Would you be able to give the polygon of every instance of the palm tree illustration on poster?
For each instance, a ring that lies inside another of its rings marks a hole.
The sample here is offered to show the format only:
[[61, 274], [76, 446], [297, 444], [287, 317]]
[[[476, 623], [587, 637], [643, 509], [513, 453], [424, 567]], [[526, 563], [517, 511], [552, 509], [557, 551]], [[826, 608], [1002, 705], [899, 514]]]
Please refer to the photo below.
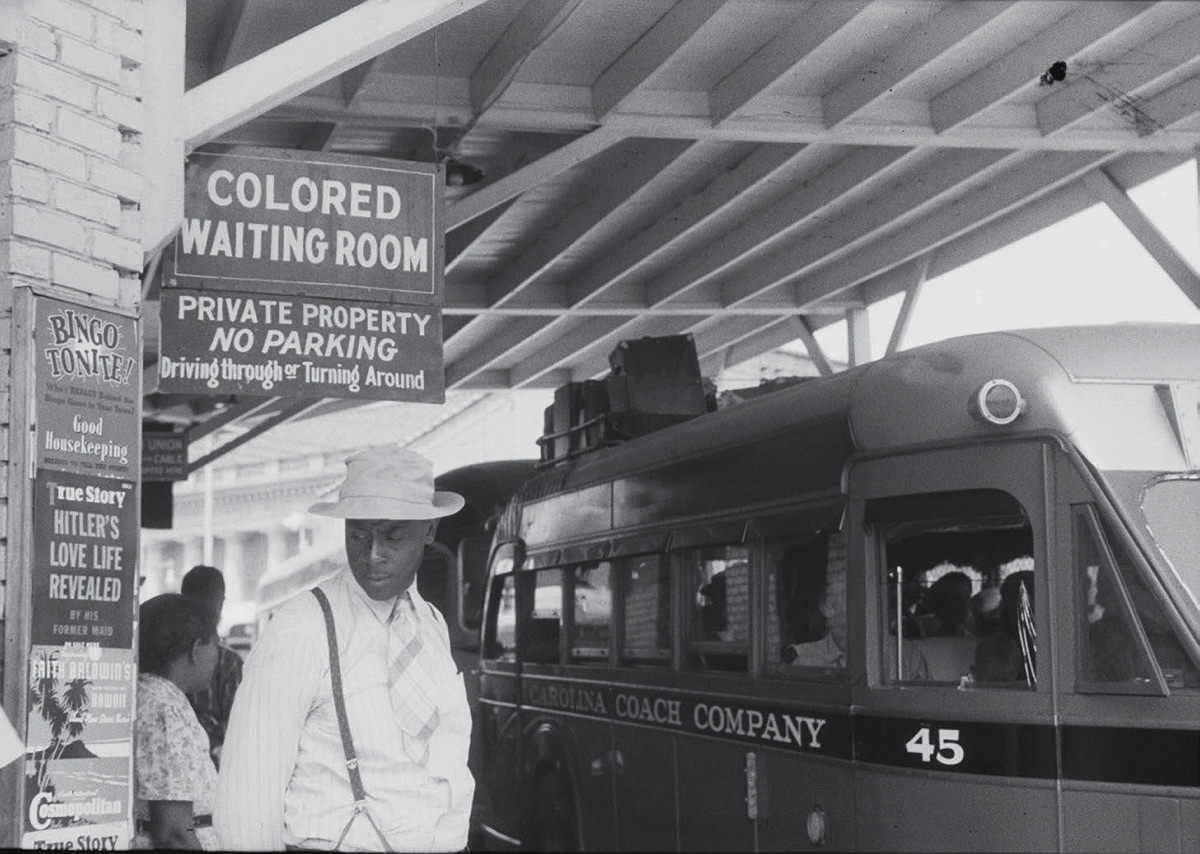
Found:
[[133, 710], [133, 651], [90, 646], [66, 647], [34, 645], [30, 654], [29, 709], [25, 774], [26, 807], [24, 843], [78, 841], [83, 837], [125, 836], [131, 792], [131, 752], [130, 733]]

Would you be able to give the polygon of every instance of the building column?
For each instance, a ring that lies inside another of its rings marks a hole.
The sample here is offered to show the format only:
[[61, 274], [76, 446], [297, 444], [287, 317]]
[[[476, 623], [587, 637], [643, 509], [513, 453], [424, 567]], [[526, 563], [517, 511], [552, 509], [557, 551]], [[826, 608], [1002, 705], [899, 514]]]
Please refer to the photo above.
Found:
[[222, 564], [218, 566], [225, 578], [226, 594], [226, 602], [240, 602], [245, 600], [245, 588], [244, 581], [246, 569], [245, 564], [245, 553], [243, 540], [245, 535], [241, 532], [234, 531], [221, 538], [224, 545], [222, 557]]

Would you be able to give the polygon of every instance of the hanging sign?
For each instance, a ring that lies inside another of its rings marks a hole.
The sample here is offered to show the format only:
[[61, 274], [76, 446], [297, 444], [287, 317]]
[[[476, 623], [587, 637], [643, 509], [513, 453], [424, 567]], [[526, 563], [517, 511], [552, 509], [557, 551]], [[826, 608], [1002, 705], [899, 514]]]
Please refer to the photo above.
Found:
[[132, 838], [132, 727], [136, 678], [133, 650], [78, 646], [65, 647], [34, 645], [30, 651], [22, 846], [27, 849], [114, 850], [127, 848]]
[[328, 299], [223, 293], [176, 288], [161, 291], [161, 341], [158, 388], [162, 391], [289, 396], [304, 398], [337, 397], [440, 403], [444, 401], [441, 312], [437, 308]]
[[39, 295], [35, 302], [35, 363], [36, 461], [37, 467], [123, 478], [135, 477], [137, 471], [141, 414], [141, 352], [136, 319]]
[[251, 154], [192, 153], [185, 174], [184, 219], [174, 247], [174, 269], [164, 280], [164, 287], [202, 287], [244, 292], [294, 294], [400, 302], [413, 305], [441, 305], [443, 269], [443, 228], [440, 218], [444, 183], [438, 165], [376, 158], [276, 151]]
[[142, 434], [142, 456], [141, 477], [142, 481], [179, 481], [188, 479], [188, 441], [185, 433], [149, 431], [144, 430]]
[[55, 471], [39, 471], [34, 482], [32, 621], [33, 644], [93, 643], [103, 647], [133, 648], [133, 616], [136, 605], [136, 568], [138, 548], [138, 513], [133, 482]]

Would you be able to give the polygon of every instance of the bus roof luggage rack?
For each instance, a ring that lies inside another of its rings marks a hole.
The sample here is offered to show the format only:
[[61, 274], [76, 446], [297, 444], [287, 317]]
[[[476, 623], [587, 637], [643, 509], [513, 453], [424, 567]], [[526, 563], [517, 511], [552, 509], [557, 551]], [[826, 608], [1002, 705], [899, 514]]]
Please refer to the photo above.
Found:
[[544, 433], [538, 440], [541, 453], [540, 466], [548, 466], [596, 449], [682, 422], [709, 411], [693, 338], [690, 334], [636, 339], [621, 342], [609, 355], [610, 373], [603, 379], [568, 383], [555, 390], [554, 402], [544, 412]]

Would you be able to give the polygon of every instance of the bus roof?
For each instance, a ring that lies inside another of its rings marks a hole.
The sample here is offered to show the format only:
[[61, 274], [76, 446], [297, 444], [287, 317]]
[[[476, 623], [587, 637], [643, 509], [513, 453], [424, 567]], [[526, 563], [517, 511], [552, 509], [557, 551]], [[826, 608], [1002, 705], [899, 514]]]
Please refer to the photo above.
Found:
[[[526, 484], [520, 495], [526, 502], [564, 490], [631, 476], [659, 480], [648, 473], [714, 464], [722, 448], [743, 447], [755, 460], [744, 458], [735, 479], [787, 477], [805, 484], [805, 493], [839, 490], [842, 469], [852, 453], [892, 450], [942, 441], [968, 440], [1039, 431], [1054, 432], [1074, 441], [1102, 468], [1177, 469], [1184, 466], [1178, 437], [1170, 431], [1159, 386], [1200, 383], [1200, 325], [1168, 324], [1048, 328], [976, 334], [920, 346], [829, 377], [815, 378], [581, 457], [546, 470]], [[997, 426], [972, 416], [968, 403], [985, 383], [996, 378], [1011, 381], [1026, 400], [1026, 413], [1011, 426]], [[727, 479], [716, 483], [723, 489], [735, 487]], [[678, 487], [675, 476], [661, 478]]]

